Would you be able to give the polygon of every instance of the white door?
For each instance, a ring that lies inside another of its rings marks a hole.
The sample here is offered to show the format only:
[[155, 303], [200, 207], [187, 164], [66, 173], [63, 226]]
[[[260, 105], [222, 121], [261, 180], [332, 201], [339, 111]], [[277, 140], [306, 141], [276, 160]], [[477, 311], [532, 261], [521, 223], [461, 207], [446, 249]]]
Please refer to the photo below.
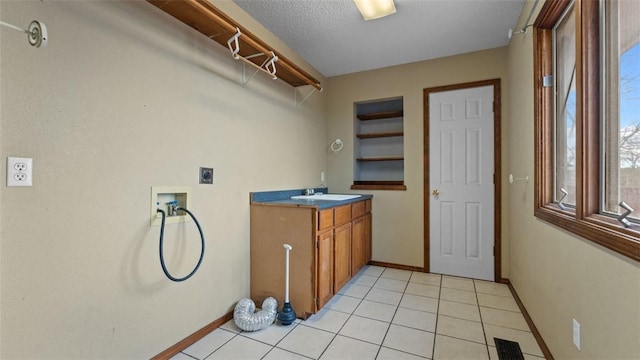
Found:
[[429, 93], [429, 176], [430, 190], [429, 197], [430, 272], [494, 281], [494, 136], [493, 85], [473, 88]]

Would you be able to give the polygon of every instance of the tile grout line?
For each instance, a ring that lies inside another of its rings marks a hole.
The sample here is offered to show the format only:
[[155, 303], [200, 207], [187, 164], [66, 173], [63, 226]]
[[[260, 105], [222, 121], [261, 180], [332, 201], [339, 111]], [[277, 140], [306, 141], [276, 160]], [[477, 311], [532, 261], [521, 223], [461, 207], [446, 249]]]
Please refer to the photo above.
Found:
[[[383, 345], [384, 341], [386, 338], [390, 329], [391, 325], [395, 325], [401, 327], [427, 332], [429, 332], [422, 329], [419, 329], [403, 325], [395, 324], [393, 322], [401, 303], [404, 296], [408, 287], [411, 282], [411, 278], [416, 271], [411, 271], [411, 275], [408, 280], [404, 290], [402, 293], [403, 294], [397, 306], [396, 304], [396, 309], [392, 318], [389, 324], [387, 331], [384, 336], [382, 342], [378, 351], [378, 355]], [[392, 348], [388, 348], [388, 349], [423, 358], [422, 356], [402, 350]], [[413, 294], [407, 294], [410, 295], [434, 299], [432, 297]], [[432, 347], [432, 359], [433, 357], [433, 351], [435, 344], [435, 329], [434, 331], [434, 343]], [[422, 311], [408, 308], [402, 308], [406, 309], [418, 311]], [[436, 323], [438, 315], [436, 311]], [[442, 280], [442, 276], [440, 276], [440, 283]], [[427, 311], [423, 311], [421, 312], [432, 313]], [[415, 282], [417, 284], [421, 284], [423, 283]], [[431, 285], [429, 284], [422, 284], [425, 285]], [[439, 289], [440, 292], [440, 286]]]
[[[294, 320], [294, 326], [279, 340], [273, 345], [269, 344], [266, 344], [271, 346], [271, 348], [265, 355], [260, 358], [263, 359], [270, 353], [275, 349], [276, 349], [278, 344], [279, 344], [299, 325], [300, 325], [300, 322], [295, 322]], [[288, 350], [280, 348], [278, 348], [278, 349], [296, 354], [296, 355], [305, 356], [289, 350]], [[258, 340], [249, 338], [249, 339], [263, 343], [265, 343]], [[278, 321], [276, 316], [276, 319], [274, 323]]]
[[[327, 350], [331, 345], [337, 337], [339, 333], [349, 320], [354, 314], [354, 313], [360, 305], [364, 300], [365, 298], [373, 288], [373, 285], [375, 285], [375, 281], [367, 292], [366, 292], [360, 300], [360, 301], [354, 310], [354, 312], [350, 313], [346, 320], [333, 336], [331, 340], [323, 350], [318, 358], [319, 359], [324, 355]], [[376, 283], [381, 277], [382, 273], [384, 273], [384, 269], [383, 271], [377, 278]], [[355, 339], [358, 340], [360, 339]]]
[[439, 312], [441, 299], [442, 287], [443, 277], [441, 273], [440, 276], [440, 282], [438, 292], [438, 303], [436, 311], [436, 322], [434, 332], [434, 338], [432, 346], [432, 354], [431, 359], [435, 359], [435, 347], [436, 339], [438, 335], [437, 333], [438, 327], [438, 322], [440, 318], [440, 314]]
[[[357, 317], [385, 323], [387, 327], [385, 332], [379, 344], [347, 335], [341, 335], [345, 338], [371, 345], [377, 346], [375, 357], [380, 356], [384, 342], [387, 338], [389, 334], [391, 325], [428, 332], [430, 332], [426, 330], [409, 326], [392, 323], [398, 314], [400, 308], [415, 311], [427, 313], [431, 313], [430, 311], [408, 308], [401, 306], [402, 301], [408, 296], [411, 296], [419, 298], [437, 300], [437, 305], [435, 311], [435, 328], [433, 331], [433, 338], [431, 358], [435, 358], [436, 339], [440, 336], [480, 344], [481, 343], [466, 339], [447, 335], [437, 334], [438, 327], [443, 319], [440, 315], [447, 317], [470, 321], [476, 321], [453, 315], [444, 315], [439, 312], [442, 305], [442, 301], [448, 301], [460, 304], [471, 305], [460, 301], [445, 299], [443, 297], [443, 293], [445, 289], [449, 289], [473, 293], [483, 333], [484, 342], [488, 358], [491, 359], [491, 350], [492, 346], [487, 337], [485, 325], [489, 325], [520, 332], [532, 332], [530, 328], [526, 330], [506, 326], [486, 324], [482, 314], [483, 307], [489, 310], [496, 310], [507, 313], [511, 313], [522, 314], [522, 312], [514, 311], [492, 306], [482, 306], [478, 298], [487, 295], [508, 298], [507, 296], [501, 296], [494, 293], [480, 292], [478, 285], [483, 285], [483, 282], [472, 279], [473, 290], [467, 290], [454, 287], [449, 282], [445, 288], [444, 285], [445, 276], [440, 275], [438, 280], [439, 284], [435, 285], [433, 281], [425, 283], [415, 281], [413, 283], [432, 286], [438, 286], [437, 294], [437, 298], [415, 294], [407, 293], [408, 288], [412, 283], [412, 276], [418, 272], [412, 271], [405, 283], [403, 291], [392, 290], [380, 288], [374, 288], [380, 279], [395, 280], [399, 279], [383, 277], [386, 267], [379, 275], [375, 276], [368, 274], [366, 275], [375, 277], [375, 281], [363, 292], [361, 297], [351, 295], [336, 293], [351, 300], [347, 301], [356, 306], [349, 312], [327, 308], [327, 311], [331, 311], [347, 315], [344, 321], [335, 332], [304, 324], [304, 321], [299, 320], [290, 327], [283, 336], [272, 345], [268, 342], [247, 336], [248, 332], [240, 330], [236, 332], [232, 329], [221, 328], [221, 330], [231, 334], [231, 338], [224, 342], [210, 353], [201, 359], [208, 359], [215, 356], [221, 348], [225, 346], [235, 339], [240, 335], [243, 339], [252, 340], [256, 342], [270, 347], [260, 359], [268, 358], [269, 354], [273, 353], [276, 349], [300, 356], [306, 359], [313, 359], [306, 355], [290, 350], [278, 347], [299, 325], [314, 329], [323, 331], [331, 334], [330, 340], [320, 353], [318, 358], [324, 356], [331, 345], [335, 343], [337, 337], [349, 321]], [[394, 311], [389, 321], [369, 317], [355, 314], [358, 308], [363, 304], [365, 300], [372, 303], [382, 304], [395, 307], [387, 309]], [[401, 294], [398, 302], [394, 304], [367, 299], [367, 296], [371, 295], [374, 289]], [[417, 355], [407, 351], [391, 347], [384, 347], [389, 351], [396, 351], [417, 356]], [[201, 360], [200, 357], [196, 357], [180, 350], [180, 354], [192, 359]], [[487, 288], [480, 286], [481, 290]], [[539, 356], [534, 354], [528, 354], [534, 356]]]
[[225, 331], [229, 332], [233, 334], [234, 334], [230, 339], [226, 341], [212, 352], [203, 358], [203, 360], [208, 358], [210, 357], [216, 352], [235, 338], [240, 335], [240, 332], [236, 333], [223, 328], [222, 330]]
[[[400, 299], [400, 301], [396, 307], [396, 308], [392, 317], [388, 324], [387, 328], [383, 337], [382, 338], [380, 345], [376, 354], [376, 360], [379, 355], [385, 340], [387, 337], [394, 317], [397, 312], [399, 305], [403, 298], [405, 293], [403, 291], [403, 294]], [[406, 286], [405, 287], [405, 292], [408, 285], [409, 281], [408, 281]], [[385, 269], [380, 275], [380, 277], [385, 270], [386, 272], [386, 267]]]
[[475, 280], [473, 280], [474, 291], [476, 299], [478, 311], [483, 332], [483, 335], [485, 339], [485, 343], [486, 351], [488, 358], [489, 359], [491, 359], [491, 355], [489, 349], [489, 342], [487, 338], [486, 332], [482, 315], [479, 302], [477, 289]]
[[[199, 359], [195, 357], [181, 351], [179, 354], [182, 354], [189, 357], [190, 358], [197, 360], [199, 360]], [[210, 356], [209, 354], [208, 356]]]

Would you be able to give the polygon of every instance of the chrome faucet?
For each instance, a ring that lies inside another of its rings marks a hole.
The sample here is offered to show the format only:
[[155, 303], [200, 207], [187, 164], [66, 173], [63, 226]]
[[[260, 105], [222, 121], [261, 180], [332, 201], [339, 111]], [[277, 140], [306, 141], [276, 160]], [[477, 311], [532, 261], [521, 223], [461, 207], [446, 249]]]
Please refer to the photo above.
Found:
[[313, 195], [315, 192], [316, 191], [312, 188], [309, 188], [304, 190], [304, 195]]

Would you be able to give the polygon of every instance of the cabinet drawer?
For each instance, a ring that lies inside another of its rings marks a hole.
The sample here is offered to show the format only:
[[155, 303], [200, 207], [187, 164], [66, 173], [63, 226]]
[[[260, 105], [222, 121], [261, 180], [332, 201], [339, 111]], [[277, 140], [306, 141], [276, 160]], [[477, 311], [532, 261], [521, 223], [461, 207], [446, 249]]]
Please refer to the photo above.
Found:
[[346, 223], [351, 221], [351, 212], [352, 212], [351, 208], [351, 204], [346, 205], [340, 206], [335, 208], [335, 225], [338, 226]]
[[332, 209], [327, 209], [319, 211], [318, 220], [318, 230], [324, 230], [332, 228], [334, 225], [334, 210]]
[[352, 206], [352, 218], [355, 219], [365, 214], [365, 201], [358, 201], [360, 202], [353, 203]]
[[365, 213], [370, 213], [372, 210], [372, 200], [370, 199], [366, 200], [365, 201]]

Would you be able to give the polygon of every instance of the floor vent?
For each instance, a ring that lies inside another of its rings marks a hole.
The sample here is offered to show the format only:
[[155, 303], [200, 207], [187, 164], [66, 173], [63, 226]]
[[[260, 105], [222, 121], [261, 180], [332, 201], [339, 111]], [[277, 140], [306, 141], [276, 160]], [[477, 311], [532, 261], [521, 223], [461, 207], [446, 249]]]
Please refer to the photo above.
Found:
[[524, 360], [524, 357], [519, 345], [517, 342], [496, 338], [494, 338], [499, 360]]

